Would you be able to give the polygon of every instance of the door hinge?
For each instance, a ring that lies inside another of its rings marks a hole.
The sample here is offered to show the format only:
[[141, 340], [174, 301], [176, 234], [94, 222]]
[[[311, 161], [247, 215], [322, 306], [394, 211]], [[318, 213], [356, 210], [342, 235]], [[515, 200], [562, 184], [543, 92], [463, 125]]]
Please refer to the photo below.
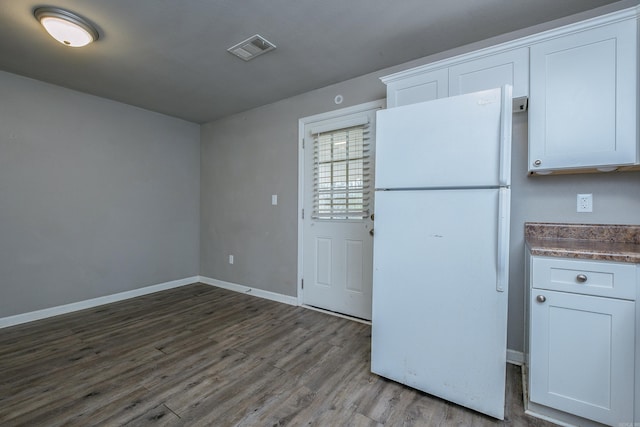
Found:
[[304, 219], [304, 209], [302, 209], [301, 212], [301, 218]]
[[301, 279], [301, 288], [304, 289], [304, 279]]

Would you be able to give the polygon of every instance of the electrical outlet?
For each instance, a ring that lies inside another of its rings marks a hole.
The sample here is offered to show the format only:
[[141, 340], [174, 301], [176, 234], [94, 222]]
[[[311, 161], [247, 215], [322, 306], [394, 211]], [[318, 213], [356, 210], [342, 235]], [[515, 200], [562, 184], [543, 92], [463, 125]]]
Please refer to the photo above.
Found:
[[592, 212], [593, 210], [593, 201], [592, 194], [577, 194], [577, 212]]
[[234, 255], [229, 255], [228, 260], [229, 264], [234, 264]]

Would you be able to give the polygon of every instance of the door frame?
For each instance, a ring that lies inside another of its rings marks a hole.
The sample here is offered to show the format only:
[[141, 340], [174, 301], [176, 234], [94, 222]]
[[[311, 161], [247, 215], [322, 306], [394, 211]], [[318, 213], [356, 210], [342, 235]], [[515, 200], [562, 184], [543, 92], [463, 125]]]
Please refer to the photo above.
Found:
[[[302, 285], [303, 273], [303, 224], [302, 213], [304, 205], [305, 173], [305, 158], [303, 146], [304, 140], [305, 128], [308, 124], [324, 120], [335, 119], [351, 114], [355, 114], [377, 109], [386, 109], [386, 99], [380, 99], [378, 100], [314, 115], [298, 119], [298, 201], [297, 212], [298, 224], [297, 255], [298, 259], [297, 272], [297, 306], [303, 306], [303, 289]], [[310, 213], [305, 214], [310, 216]]]

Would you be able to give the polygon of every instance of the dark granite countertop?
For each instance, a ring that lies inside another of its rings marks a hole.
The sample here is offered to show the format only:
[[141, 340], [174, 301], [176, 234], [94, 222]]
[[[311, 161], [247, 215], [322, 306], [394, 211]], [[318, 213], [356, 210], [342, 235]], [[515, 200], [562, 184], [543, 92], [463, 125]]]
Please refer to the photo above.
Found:
[[577, 224], [565, 223], [540, 223], [526, 222], [525, 227], [525, 240], [530, 250], [532, 255], [540, 256], [559, 257], [631, 263], [640, 264], [640, 225]]

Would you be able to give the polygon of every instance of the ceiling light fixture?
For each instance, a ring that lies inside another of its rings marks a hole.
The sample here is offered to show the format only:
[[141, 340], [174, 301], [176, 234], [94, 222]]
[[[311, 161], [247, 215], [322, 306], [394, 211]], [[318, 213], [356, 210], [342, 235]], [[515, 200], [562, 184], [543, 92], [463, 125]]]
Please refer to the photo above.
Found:
[[77, 15], [66, 10], [54, 7], [41, 7], [35, 9], [33, 13], [36, 18], [50, 35], [55, 39], [66, 46], [77, 47], [84, 46], [94, 41], [98, 40], [99, 36], [98, 32], [94, 26], [85, 19]]

